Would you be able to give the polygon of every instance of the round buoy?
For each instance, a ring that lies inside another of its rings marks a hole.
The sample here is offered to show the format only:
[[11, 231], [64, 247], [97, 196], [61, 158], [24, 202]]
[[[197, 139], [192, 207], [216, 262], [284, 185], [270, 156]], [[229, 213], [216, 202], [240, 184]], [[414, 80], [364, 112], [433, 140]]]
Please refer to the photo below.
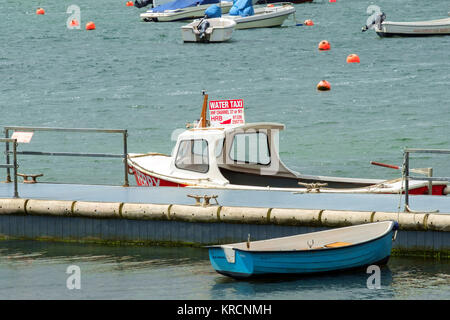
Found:
[[126, 6], [134, 6], [134, 3], [131, 1], [127, 1], [126, 4]]
[[45, 10], [43, 8], [39, 8], [36, 10], [36, 14], [39, 15], [44, 15], [45, 14]]
[[96, 28], [95, 24], [93, 23], [95, 22], [88, 22], [86, 25], [86, 30], [95, 30]]
[[306, 26], [313, 26], [314, 24], [312, 20], [308, 19], [309, 20], [305, 20], [304, 23]]
[[336, 0], [329, 0], [330, 3], [334, 3], [338, 1]]
[[317, 86], [317, 90], [322, 91], [329, 91], [331, 88], [331, 86], [329, 82], [325, 80], [321, 80], [318, 84]]
[[75, 26], [79, 26], [79, 22], [75, 19], [73, 19], [72, 21], [71, 19], [70, 26], [75, 27]]
[[318, 49], [322, 51], [329, 50], [331, 49], [330, 43], [326, 40], [324, 40], [319, 43]]
[[347, 58], [347, 63], [360, 63], [360, 59], [358, 55], [354, 54], [350, 54]]

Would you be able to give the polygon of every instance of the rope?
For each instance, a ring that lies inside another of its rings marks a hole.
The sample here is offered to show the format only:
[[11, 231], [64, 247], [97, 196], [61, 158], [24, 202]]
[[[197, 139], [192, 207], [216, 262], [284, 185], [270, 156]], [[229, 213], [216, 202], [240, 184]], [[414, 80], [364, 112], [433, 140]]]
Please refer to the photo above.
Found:
[[302, 26], [303, 24], [296, 19], [295, 12], [293, 14], [293, 19], [296, 27], [297, 26]]
[[[406, 172], [405, 173], [406, 163], [406, 159], [404, 156], [402, 167], [402, 174], [400, 187], [399, 192], [399, 200], [397, 216], [397, 223], [399, 220], [399, 218], [401, 206], [402, 197], [403, 191], [402, 193], [403, 185], [405, 180], [405, 176]], [[406, 210], [406, 207], [405, 208]]]

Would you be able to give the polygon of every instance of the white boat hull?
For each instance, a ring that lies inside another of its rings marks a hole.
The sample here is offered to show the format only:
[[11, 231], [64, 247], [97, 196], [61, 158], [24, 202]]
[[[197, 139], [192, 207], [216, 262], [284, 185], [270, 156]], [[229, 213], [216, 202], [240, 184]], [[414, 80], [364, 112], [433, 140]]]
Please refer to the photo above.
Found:
[[[170, 162], [170, 157], [165, 155], [155, 154], [150, 156], [142, 155], [130, 155], [128, 158], [129, 173], [135, 176], [136, 180], [138, 186], [151, 187], [162, 187], [166, 186], [173, 187], [203, 188], [212, 189], [243, 190], [252, 190], [256, 191], [261, 190], [281, 191], [303, 193], [322, 193], [365, 194], [395, 194], [404, 193], [405, 181], [400, 178], [392, 180], [374, 180], [366, 179], [368, 183], [374, 183], [366, 187], [343, 188], [321, 188], [310, 190], [303, 187], [288, 188], [280, 187], [268, 187], [249, 185], [240, 185], [229, 183], [223, 184], [212, 179], [194, 176], [190, 177], [186, 176], [175, 176], [165, 173], [164, 163]], [[409, 194], [428, 194], [428, 182], [418, 181], [409, 181]], [[434, 182], [432, 189], [434, 195], [444, 195], [450, 193], [445, 183]], [[151, 169], [142, 167], [139, 159], [143, 156], [148, 159], [155, 158], [154, 164]], [[359, 182], [360, 179], [340, 178], [342, 180], [349, 181], [353, 180]]]
[[184, 42], [223, 42], [227, 41], [231, 39], [232, 33], [236, 25], [235, 22], [228, 19], [219, 18], [206, 19], [210, 23], [210, 27], [205, 31], [205, 35], [202, 39], [200, 36], [200, 32], [196, 28], [201, 20], [196, 20], [187, 25], [181, 27], [182, 33], [182, 37]]
[[224, 15], [223, 18], [231, 19], [235, 21], [237, 25], [236, 25], [235, 29], [265, 28], [266, 27], [276, 27], [281, 26], [288, 17], [296, 11], [294, 7], [290, 4], [282, 4], [282, 5], [270, 7], [269, 6], [255, 7], [255, 14], [251, 16], [244, 17], [238, 16]]
[[[141, 20], [148, 22], [152, 21], [155, 22], [167, 22], [183, 20], [190, 20], [204, 17], [205, 11], [210, 5], [203, 5], [173, 10], [167, 10], [163, 12], [152, 12], [150, 10], [140, 15]], [[222, 12], [225, 13], [229, 12], [233, 2], [229, 2], [223, 1], [220, 5]]]
[[429, 21], [411, 22], [395, 22], [385, 21], [381, 23], [381, 26], [377, 26], [375, 30], [378, 35], [382, 37], [397, 36], [422, 36], [445, 35], [450, 35], [450, 18], [444, 18], [446, 19], [433, 20]]

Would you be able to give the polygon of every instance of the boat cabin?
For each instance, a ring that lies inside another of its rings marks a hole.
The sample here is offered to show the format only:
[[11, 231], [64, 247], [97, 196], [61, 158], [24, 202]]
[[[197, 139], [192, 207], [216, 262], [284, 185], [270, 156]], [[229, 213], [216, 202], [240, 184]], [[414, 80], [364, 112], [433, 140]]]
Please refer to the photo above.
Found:
[[179, 135], [171, 157], [171, 175], [191, 179], [206, 179], [221, 185], [227, 184], [285, 188], [299, 188], [299, 182], [308, 183], [326, 183], [330, 187], [358, 187], [373, 184], [373, 180], [345, 178], [322, 177], [316, 176], [303, 176], [287, 168], [279, 157], [279, 132], [285, 128], [284, 124], [264, 122], [230, 126], [221, 128], [217, 127], [203, 127], [189, 129]]

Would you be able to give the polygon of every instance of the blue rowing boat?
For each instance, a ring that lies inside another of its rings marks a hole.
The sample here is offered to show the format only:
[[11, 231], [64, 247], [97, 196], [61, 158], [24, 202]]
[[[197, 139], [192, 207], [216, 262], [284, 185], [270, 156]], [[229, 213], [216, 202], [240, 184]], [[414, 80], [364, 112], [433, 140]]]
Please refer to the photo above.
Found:
[[212, 246], [208, 247], [211, 264], [218, 273], [235, 278], [243, 278], [266, 275], [309, 274], [324, 272], [338, 271], [363, 267], [375, 264], [379, 265], [386, 264], [391, 254], [392, 242], [395, 238], [398, 225], [394, 220], [378, 222], [334, 229], [286, 237], [257, 241], [250, 241], [232, 244]]

